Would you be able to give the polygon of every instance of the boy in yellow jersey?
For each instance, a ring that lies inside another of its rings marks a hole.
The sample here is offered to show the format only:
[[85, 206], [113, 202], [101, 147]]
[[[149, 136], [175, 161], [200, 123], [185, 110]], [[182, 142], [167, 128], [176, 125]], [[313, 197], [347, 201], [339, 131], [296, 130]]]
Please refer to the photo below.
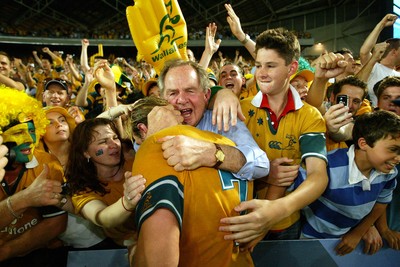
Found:
[[[244, 243], [253, 241], [246, 246], [251, 247], [271, 230], [266, 239], [294, 239], [299, 237], [299, 210], [319, 197], [326, 188], [328, 180], [326, 169], [326, 150], [325, 135], [326, 127], [322, 116], [317, 109], [306, 103], [301, 101], [299, 94], [290, 83], [290, 77], [297, 72], [300, 50], [300, 46], [296, 37], [286, 29], [279, 28], [265, 31], [257, 37], [255, 45], [255, 62], [256, 70], [255, 77], [260, 90], [257, 95], [252, 98], [244, 99], [241, 103], [243, 113], [246, 117], [246, 125], [261, 149], [265, 151], [271, 161], [271, 166], [269, 176], [256, 182], [257, 199], [242, 203], [234, 210], [241, 211], [250, 210], [248, 214], [231, 218], [222, 218], [220, 230], [235, 233], [225, 235], [226, 239]], [[275, 183], [269, 178], [286, 176], [289, 180], [295, 178], [299, 164], [305, 164], [307, 169], [307, 183], [289, 194], [283, 186], [270, 186]], [[254, 43], [243, 32], [238, 24], [235, 36], [249, 49]], [[231, 7], [227, 6], [230, 24], [238, 20]]]
[[[224, 240], [224, 233], [218, 231], [219, 221], [222, 217], [240, 215], [232, 209], [242, 201], [250, 199], [252, 195], [252, 182], [235, 179], [231, 173], [213, 168], [201, 167], [191, 171], [176, 172], [163, 157], [162, 143], [157, 142], [160, 138], [173, 135], [177, 138], [182, 135], [188, 136], [215, 143], [217, 148], [223, 144], [233, 146], [233, 142], [225, 137], [186, 125], [178, 125], [182, 120], [179, 111], [174, 111], [172, 127], [164, 129], [150, 136], [147, 127], [147, 114], [152, 110], [154, 106], [167, 105], [167, 101], [157, 98], [151, 97], [140, 100], [134, 104], [131, 117], [131, 124], [135, 140], [140, 146], [135, 159], [132, 174], [140, 173], [146, 177], [146, 188], [136, 210], [135, 219], [139, 233], [138, 245], [134, 258], [134, 266], [202, 266], [206, 264], [210, 266], [254, 266], [249, 251], [241, 252], [236, 243]], [[222, 162], [224, 158], [220, 158], [216, 162]]]

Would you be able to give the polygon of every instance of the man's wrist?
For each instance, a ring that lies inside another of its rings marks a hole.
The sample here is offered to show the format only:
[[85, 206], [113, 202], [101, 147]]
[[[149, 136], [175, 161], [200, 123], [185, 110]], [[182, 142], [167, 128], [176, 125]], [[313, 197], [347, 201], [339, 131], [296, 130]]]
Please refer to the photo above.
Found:
[[248, 34], [247, 35], [246, 33], [244, 38], [239, 40], [244, 46], [247, 42], [248, 42], [250, 38]]

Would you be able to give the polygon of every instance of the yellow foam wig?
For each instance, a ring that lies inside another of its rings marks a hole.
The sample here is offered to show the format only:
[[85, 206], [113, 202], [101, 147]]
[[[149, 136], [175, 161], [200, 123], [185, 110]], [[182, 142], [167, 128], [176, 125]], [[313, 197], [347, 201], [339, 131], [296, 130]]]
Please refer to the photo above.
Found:
[[46, 127], [49, 123], [44, 111], [40, 102], [34, 98], [29, 96], [24, 92], [20, 91], [7, 87], [3, 85], [0, 85], [0, 133], [4, 132], [4, 128], [16, 121], [25, 122], [29, 120], [33, 120], [35, 127], [37, 143], [34, 145], [37, 145], [40, 138], [46, 131]]

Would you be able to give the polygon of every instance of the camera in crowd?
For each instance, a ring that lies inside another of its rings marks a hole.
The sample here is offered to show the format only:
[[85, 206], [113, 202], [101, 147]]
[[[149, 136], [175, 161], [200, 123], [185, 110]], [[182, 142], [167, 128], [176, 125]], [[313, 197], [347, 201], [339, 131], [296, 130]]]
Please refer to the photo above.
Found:
[[16, 142], [5, 142], [4, 144], [8, 149], [8, 151], [5, 156], [7, 157], [8, 161], [8, 162], [5, 168], [7, 170], [11, 170], [12, 168], [12, 166], [16, 159], [16, 154], [14, 150], [12, 148], [16, 146], [17, 145]]

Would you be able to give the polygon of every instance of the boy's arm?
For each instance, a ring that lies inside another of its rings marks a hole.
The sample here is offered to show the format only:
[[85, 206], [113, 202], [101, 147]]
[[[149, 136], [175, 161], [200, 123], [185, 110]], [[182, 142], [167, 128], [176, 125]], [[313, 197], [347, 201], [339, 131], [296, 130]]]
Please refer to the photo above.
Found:
[[362, 237], [382, 214], [386, 210], [387, 204], [376, 203], [373, 208], [371, 212], [365, 217], [361, 221], [357, 226], [352, 229], [342, 237], [341, 242], [337, 245], [335, 249], [338, 255], [343, 255], [347, 254], [351, 252], [356, 248], [360, 241]]
[[261, 200], [255, 199], [243, 202], [235, 208], [236, 213], [249, 210], [248, 214], [232, 217], [227, 217], [220, 220], [220, 223], [225, 225], [219, 227], [219, 231], [230, 232], [224, 236], [225, 240], [234, 240], [240, 243], [248, 243], [243, 248], [248, 248], [254, 245], [254, 242], [249, 243], [248, 242], [255, 240], [265, 235], [273, 225], [292, 214], [292, 213], [301, 209], [313, 202], [323, 193], [328, 183], [328, 177], [326, 169], [326, 161], [316, 157], [306, 157], [307, 173], [307, 179], [290, 194], [276, 200]]
[[178, 266], [179, 262], [179, 247], [180, 231], [178, 222], [173, 213], [166, 209], [161, 208], [144, 221], [141, 227], [139, 234], [138, 243], [134, 258], [133, 266]]
[[386, 210], [385, 210], [375, 223], [375, 226], [381, 235], [387, 242], [389, 246], [393, 249], [400, 250], [400, 232], [399, 232], [392, 230], [388, 227]]

